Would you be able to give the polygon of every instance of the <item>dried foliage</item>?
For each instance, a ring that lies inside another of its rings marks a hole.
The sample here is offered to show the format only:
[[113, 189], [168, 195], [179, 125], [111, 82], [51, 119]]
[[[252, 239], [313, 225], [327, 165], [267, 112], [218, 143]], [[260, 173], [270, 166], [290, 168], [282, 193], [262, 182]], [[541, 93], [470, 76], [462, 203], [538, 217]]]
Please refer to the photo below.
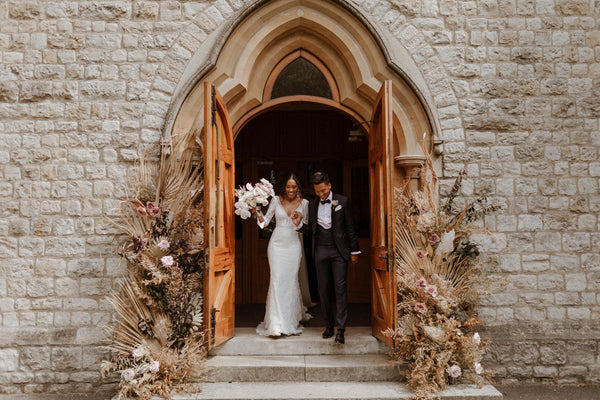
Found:
[[488, 343], [473, 329], [481, 323], [477, 318], [477, 305], [479, 297], [484, 289], [480, 284], [481, 272], [476, 263], [479, 254], [477, 246], [469, 240], [469, 234], [472, 230], [469, 224], [477, 218], [499, 208], [488, 204], [485, 198], [480, 198], [458, 210], [454, 210], [454, 201], [460, 190], [464, 172], [459, 175], [444, 205], [439, 209], [435, 198], [437, 179], [431, 160], [427, 155], [427, 161], [422, 170], [421, 180], [425, 188], [416, 192], [408, 192], [405, 186], [395, 191], [395, 262], [398, 286], [398, 329], [384, 332], [395, 339], [396, 347], [392, 353], [393, 358], [409, 362], [407, 381], [418, 399], [431, 399], [436, 392], [461, 379], [481, 384], [490, 377], [480, 364]]
[[150, 399], [154, 394], [169, 397], [174, 385], [183, 383], [192, 372], [196, 375], [201, 371], [206, 355], [202, 324], [202, 289], [204, 264], [203, 211], [202, 197], [203, 183], [202, 167], [194, 160], [194, 137], [192, 133], [172, 140], [172, 154], [169, 158], [164, 147], [158, 171], [153, 171], [152, 167], [142, 159], [139, 166], [139, 176], [134, 182], [131, 197], [121, 200], [120, 219], [112, 221], [127, 236], [118, 253], [126, 260], [128, 271], [119, 291], [109, 299], [116, 312], [116, 320], [108, 328], [112, 336], [112, 359], [103, 362], [102, 373], [118, 372], [121, 376], [119, 398], [130, 397]]

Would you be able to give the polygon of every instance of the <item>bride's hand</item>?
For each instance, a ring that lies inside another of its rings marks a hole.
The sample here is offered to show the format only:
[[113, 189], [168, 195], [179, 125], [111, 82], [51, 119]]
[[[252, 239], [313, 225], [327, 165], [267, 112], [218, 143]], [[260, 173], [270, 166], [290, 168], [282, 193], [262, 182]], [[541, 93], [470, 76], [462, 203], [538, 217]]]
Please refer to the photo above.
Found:
[[261, 209], [256, 207], [254, 207], [251, 209], [251, 213], [254, 214], [256, 211], [257, 217], [257, 218], [260, 222], [264, 222], [264, 218]]
[[291, 219], [292, 217], [292, 222], [297, 226], [299, 225], [302, 219], [302, 214], [297, 211], [294, 211], [292, 214]]

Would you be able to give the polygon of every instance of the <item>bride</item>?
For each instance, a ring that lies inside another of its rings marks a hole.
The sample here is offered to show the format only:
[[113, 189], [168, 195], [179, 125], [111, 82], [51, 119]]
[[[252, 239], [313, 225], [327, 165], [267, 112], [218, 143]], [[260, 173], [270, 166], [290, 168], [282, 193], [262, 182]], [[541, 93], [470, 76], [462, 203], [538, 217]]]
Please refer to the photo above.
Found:
[[[308, 201], [301, 197], [298, 177], [293, 173], [286, 175], [284, 189], [280, 195], [272, 198], [267, 212], [264, 216], [259, 209], [257, 223], [262, 230], [275, 217], [276, 225], [269, 242], [267, 252], [270, 270], [270, 281], [266, 303], [265, 318], [256, 329], [258, 334], [266, 336], [296, 335], [302, 332], [301, 321], [306, 321], [312, 317], [307, 312], [306, 305], [311, 306], [301, 233], [296, 230], [291, 218], [297, 213], [301, 213], [304, 223], [308, 223]], [[301, 294], [299, 276], [302, 282], [303, 289]]]

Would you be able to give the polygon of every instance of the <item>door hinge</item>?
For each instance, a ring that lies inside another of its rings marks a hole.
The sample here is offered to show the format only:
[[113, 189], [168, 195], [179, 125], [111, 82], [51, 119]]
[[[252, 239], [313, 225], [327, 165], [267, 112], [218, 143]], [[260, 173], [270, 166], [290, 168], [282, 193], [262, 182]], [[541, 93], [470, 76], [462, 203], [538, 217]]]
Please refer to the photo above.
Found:
[[216, 323], [216, 313], [221, 311], [219, 310], [218, 310], [213, 306], [211, 306], [211, 344], [213, 344], [215, 343]]
[[387, 264], [387, 271], [389, 272], [394, 271], [394, 255], [393, 250], [388, 250], [388, 252], [386, 256]]

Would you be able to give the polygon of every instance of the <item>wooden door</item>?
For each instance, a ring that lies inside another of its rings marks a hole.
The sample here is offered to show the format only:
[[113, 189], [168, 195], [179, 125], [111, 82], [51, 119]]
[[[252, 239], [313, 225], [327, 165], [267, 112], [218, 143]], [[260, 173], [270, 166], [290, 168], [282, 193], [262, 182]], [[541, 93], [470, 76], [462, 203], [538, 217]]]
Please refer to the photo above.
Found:
[[392, 170], [392, 165], [391, 143], [393, 131], [392, 86], [391, 81], [385, 81], [377, 97], [371, 119], [372, 123], [369, 135], [369, 175], [370, 179], [371, 227], [371, 249], [372, 305], [372, 331], [374, 336], [385, 342], [388, 346], [393, 347], [394, 343], [392, 339], [383, 335], [382, 332], [389, 328], [395, 329], [397, 324], [396, 293], [396, 279], [393, 258], [393, 199], [391, 178]]
[[352, 204], [353, 218], [358, 238], [358, 242], [361, 252], [356, 265], [350, 265], [347, 271], [347, 291], [349, 303], [357, 303], [368, 304], [371, 300], [371, 275], [370, 266], [371, 262], [370, 239], [370, 230], [369, 177], [369, 171], [367, 158], [350, 160], [343, 161], [343, 193], [348, 196]]
[[205, 82], [204, 109], [204, 199], [205, 221], [206, 265], [204, 287], [204, 316], [206, 337], [209, 349], [234, 336], [235, 280], [234, 189], [235, 178], [234, 169], [234, 139], [228, 114], [223, 100], [211, 82]]

